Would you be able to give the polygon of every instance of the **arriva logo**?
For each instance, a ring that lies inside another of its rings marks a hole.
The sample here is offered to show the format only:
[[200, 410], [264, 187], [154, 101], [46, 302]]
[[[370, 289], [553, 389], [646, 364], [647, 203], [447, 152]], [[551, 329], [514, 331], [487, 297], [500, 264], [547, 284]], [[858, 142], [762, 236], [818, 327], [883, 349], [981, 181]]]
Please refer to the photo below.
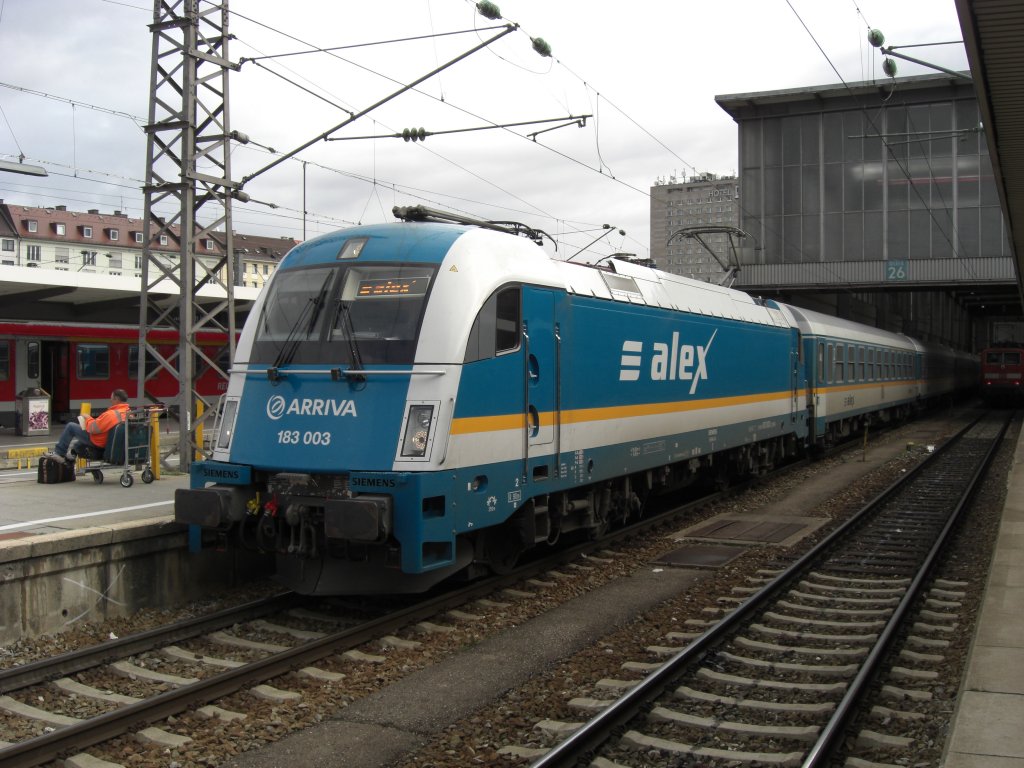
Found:
[[[655, 381], [691, 381], [689, 394], [695, 394], [699, 381], [708, 379], [706, 363], [708, 353], [717, 332], [715, 329], [704, 346], [684, 344], [680, 344], [678, 332], [673, 332], [671, 343], [655, 343], [651, 344], [652, 354], [650, 362], [649, 379]], [[644, 341], [627, 340], [623, 342], [619, 377], [620, 381], [639, 381], [643, 362]]]
[[266, 412], [270, 419], [277, 420], [286, 415], [319, 416], [350, 416], [357, 417], [356, 405], [353, 401], [345, 399], [297, 398], [287, 401], [279, 394], [267, 399]]

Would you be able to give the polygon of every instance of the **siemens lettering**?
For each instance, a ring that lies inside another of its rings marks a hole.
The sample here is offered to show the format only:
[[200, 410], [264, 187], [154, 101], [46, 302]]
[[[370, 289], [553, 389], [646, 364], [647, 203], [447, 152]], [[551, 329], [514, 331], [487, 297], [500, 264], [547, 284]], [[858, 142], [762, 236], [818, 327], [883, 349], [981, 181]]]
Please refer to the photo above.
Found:
[[[707, 367], [707, 356], [718, 330], [714, 330], [705, 345], [680, 344], [679, 332], [673, 332], [670, 343], [658, 342], [652, 344], [652, 355], [650, 369], [650, 381], [691, 381], [690, 394], [695, 394], [699, 382], [708, 378]], [[623, 341], [619, 377], [620, 381], [638, 381], [642, 362], [643, 342], [631, 340]]]
[[397, 486], [397, 481], [393, 478], [366, 478], [354, 477], [349, 480], [352, 487], [362, 487], [392, 488]]
[[286, 415], [317, 416], [358, 416], [354, 401], [343, 399], [305, 398], [297, 398], [287, 401], [281, 395], [275, 395], [268, 400], [266, 408], [267, 415], [274, 420], [279, 419]]

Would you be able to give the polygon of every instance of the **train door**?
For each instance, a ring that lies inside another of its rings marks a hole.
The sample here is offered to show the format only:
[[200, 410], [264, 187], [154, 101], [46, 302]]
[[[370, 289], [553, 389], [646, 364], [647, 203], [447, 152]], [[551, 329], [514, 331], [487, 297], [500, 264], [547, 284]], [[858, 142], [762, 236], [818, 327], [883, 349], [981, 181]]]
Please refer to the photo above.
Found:
[[823, 341], [812, 338], [808, 346], [809, 366], [809, 374], [807, 378], [807, 405], [809, 417], [809, 444], [815, 444], [822, 431], [819, 425], [819, 413], [823, 405], [820, 400], [826, 381], [826, 369], [825, 346]]
[[790, 353], [791, 359], [791, 409], [790, 418], [792, 423], [798, 421], [799, 409], [800, 380], [803, 367], [803, 343], [802, 336], [799, 330], [793, 329], [791, 333]]
[[70, 414], [72, 410], [70, 384], [69, 356], [70, 344], [65, 341], [42, 341], [40, 352], [40, 386], [51, 395], [51, 407], [54, 418], [62, 414]]
[[14, 361], [13, 369], [14, 385], [14, 394], [30, 388], [46, 388], [40, 377], [40, 365], [41, 343], [38, 339], [30, 339], [23, 338], [13, 341]]
[[556, 401], [558, 371], [554, 317], [554, 295], [548, 291], [526, 288], [523, 295], [524, 389], [525, 414], [524, 455], [531, 466], [528, 477], [534, 480], [544, 479], [554, 471], [554, 463], [534, 463], [532, 458], [551, 454], [551, 443], [556, 442], [556, 426], [559, 422]]

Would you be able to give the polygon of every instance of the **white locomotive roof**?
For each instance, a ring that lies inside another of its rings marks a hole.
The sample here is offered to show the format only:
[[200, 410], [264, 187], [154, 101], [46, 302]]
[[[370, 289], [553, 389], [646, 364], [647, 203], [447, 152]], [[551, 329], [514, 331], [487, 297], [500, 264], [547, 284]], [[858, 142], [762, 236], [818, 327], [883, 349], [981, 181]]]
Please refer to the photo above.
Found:
[[469, 229], [455, 242], [442, 267], [442, 273], [453, 268], [461, 272], [472, 269], [483, 299], [500, 285], [515, 282], [561, 288], [572, 294], [634, 304], [642, 304], [703, 315], [782, 327], [791, 327], [783, 313], [764, 306], [743, 292], [667, 273], [621, 260], [613, 260], [600, 267], [558, 259], [526, 239], [482, 229]]
[[568, 262], [557, 262], [564, 275], [566, 290], [575, 294], [648, 305], [696, 314], [782, 327], [791, 326], [782, 314], [757, 302], [747, 294], [736, 290], [675, 275], [621, 260], [611, 260], [607, 269]]

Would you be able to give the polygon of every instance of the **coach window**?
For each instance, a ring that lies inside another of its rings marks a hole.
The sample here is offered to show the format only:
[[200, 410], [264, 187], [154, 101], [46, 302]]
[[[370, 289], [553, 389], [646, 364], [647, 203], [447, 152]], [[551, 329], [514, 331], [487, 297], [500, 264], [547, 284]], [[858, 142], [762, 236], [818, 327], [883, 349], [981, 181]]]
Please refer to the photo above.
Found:
[[818, 342], [817, 347], [817, 363], [816, 367], [818, 383], [823, 383], [825, 379], [824, 354], [824, 342]]
[[840, 344], [835, 347], [835, 362], [833, 380], [836, 383], [842, 383], [844, 380], [844, 345]]
[[862, 381], [866, 380], [865, 377], [865, 348], [861, 345], [858, 349], [858, 378]]
[[834, 345], [829, 344], [827, 350], [827, 365], [823, 377], [827, 383], [831, 383], [833, 375], [834, 359], [835, 354], [834, 351]]
[[136, 380], [138, 376], [139, 348], [138, 345], [129, 345], [128, 352], [128, 374], [129, 380]]
[[110, 357], [108, 344], [78, 344], [76, 354], [76, 370], [78, 379], [84, 380], [109, 379]]
[[481, 309], [470, 331], [464, 362], [470, 362], [487, 359], [518, 349], [521, 335], [520, 297], [521, 291], [519, 286], [502, 288], [490, 296]]
[[0, 381], [7, 381], [10, 376], [10, 342], [6, 341], [0, 341]]
[[852, 382], [856, 380], [856, 348], [852, 346], [847, 346], [847, 381]]
[[40, 343], [33, 341], [27, 343], [26, 352], [26, 370], [28, 379], [38, 380], [40, 376]]

